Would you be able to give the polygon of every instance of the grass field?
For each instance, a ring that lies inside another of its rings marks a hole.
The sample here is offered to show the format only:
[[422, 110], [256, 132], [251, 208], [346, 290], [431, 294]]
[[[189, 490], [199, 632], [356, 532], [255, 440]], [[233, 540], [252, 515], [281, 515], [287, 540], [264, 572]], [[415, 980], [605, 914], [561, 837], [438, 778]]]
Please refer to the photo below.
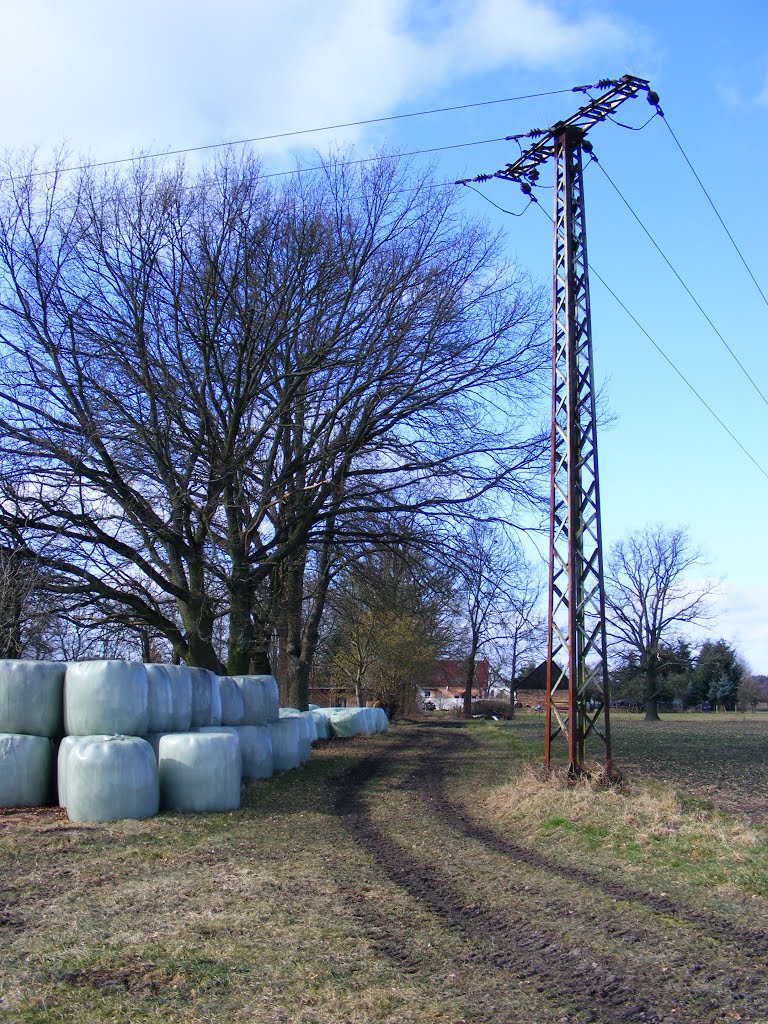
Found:
[[58, 809], [0, 815], [0, 1020], [18, 1022], [262, 1022], [266, 1024], [538, 1024], [768, 1022], [768, 843], [766, 836], [768, 716], [670, 716], [657, 726], [626, 715], [613, 719], [617, 759], [629, 778], [622, 792], [569, 786], [540, 772], [542, 718], [525, 714], [512, 723], [460, 722], [437, 717], [399, 725], [385, 736], [326, 744], [307, 768], [247, 787], [241, 810], [225, 815], [166, 815], [144, 822], [73, 826]]

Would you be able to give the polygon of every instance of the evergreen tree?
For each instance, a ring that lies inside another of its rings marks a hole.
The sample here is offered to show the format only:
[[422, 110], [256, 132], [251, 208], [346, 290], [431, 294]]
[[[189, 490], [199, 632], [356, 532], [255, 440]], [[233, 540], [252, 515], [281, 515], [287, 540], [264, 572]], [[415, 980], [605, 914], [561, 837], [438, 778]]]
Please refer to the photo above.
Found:
[[738, 695], [738, 687], [744, 673], [744, 669], [732, 645], [722, 638], [716, 641], [706, 641], [699, 652], [694, 673], [687, 691], [687, 700], [689, 704], [698, 704], [708, 701], [714, 704], [724, 705], [729, 710], [734, 710]]

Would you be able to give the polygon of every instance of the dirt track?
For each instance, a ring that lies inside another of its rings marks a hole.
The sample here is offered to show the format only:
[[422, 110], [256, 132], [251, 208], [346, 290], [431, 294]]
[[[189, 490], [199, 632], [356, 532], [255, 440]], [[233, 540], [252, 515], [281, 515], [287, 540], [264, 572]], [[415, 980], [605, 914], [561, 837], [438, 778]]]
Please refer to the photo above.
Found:
[[72, 825], [58, 808], [8, 812], [0, 821], [0, 1020], [99, 1024], [103, 1021], [265, 1024], [709, 1024], [723, 1021], [768, 1024], [768, 943], [765, 901], [733, 886], [722, 900], [670, 873], [650, 879], [626, 865], [603, 873], [597, 857], [577, 859], [578, 844], [534, 848], [496, 824], [476, 798], [476, 781], [503, 778], [501, 734], [458, 722], [423, 722], [394, 729], [389, 735], [325, 745], [304, 772], [291, 772], [247, 790], [243, 810], [230, 816], [163, 816], [144, 822]]
[[[595, 873], [587, 864], [582, 870], [522, 847], [476, 821], [471, 813], [448, 797], [456, 749], [466, 750], [472, 740], [457, 729], [421, 728], [417, 755], [396, 788], [401, 838], [378, 823], [367, 795], [370, 785], [390, 771], [404, 748], [392, 744], [348, 771], [338, 780], [334, 803], [350, 835], [374, 858], [386, 876], [463, 943], [461, 973], [487, 974], [489, 985], [469, 1011], [467, 1020], [497, 1024], [513, 1018], [513, 990], [524, 988], [541, 1004], [542, 1019], [557, 1021], [627, 1022], [706, 1024], [717, 1020], [768, 1021], [768, 937], [745, 922], [689, 905], [664, 893], [650, 892]], [[430, 968], [415, 960], [393, 922], [361, 912], [357, 915], [377, 950], [397, 961], [406, 973]], [[403, 846], [410, 819], [412, 829], [423, 835], [428, 821], [435, 837], [431, 852], [427, 842], [416, 857]], [[467, 876], [472, 880], [472, 896], [468, 901]]]

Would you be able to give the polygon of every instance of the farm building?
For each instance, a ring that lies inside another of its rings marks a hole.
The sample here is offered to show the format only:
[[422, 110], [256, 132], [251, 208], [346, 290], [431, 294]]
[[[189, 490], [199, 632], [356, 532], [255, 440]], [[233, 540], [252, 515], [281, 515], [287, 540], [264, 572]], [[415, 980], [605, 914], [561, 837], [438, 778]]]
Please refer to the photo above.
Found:
[[[545, 704], [547, 679], [547, 662], [544, 661], [516, 680], [516, 704], [525, 708], [533, 708]], [[565, 696], [567, 694], [568, 680], [566, 676], [560, 686]], [[553, 665], [553, 677], [557, 677], [560, 670], [557, 665]]]
[[[462, 707], [465, 692], [466, 662], [460, 659], [444, 659], [440, 663], [433, 683], [419, 687], [417, 696], [420, 704], [425, 706], [431, 703], [440, 711]], [[474, 677], [472, 692], [473, 701], [488, 693], [489, 673], [489, 665], [486, 659], [480, 659], [475, 662]]]

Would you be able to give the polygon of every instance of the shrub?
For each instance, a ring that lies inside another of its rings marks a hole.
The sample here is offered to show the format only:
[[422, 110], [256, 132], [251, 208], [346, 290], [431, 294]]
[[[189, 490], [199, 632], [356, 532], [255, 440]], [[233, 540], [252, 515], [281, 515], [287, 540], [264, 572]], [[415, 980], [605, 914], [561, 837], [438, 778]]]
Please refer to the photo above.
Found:
[[485, 700], [477, 700], [472, 703], [472, 715], [486, 718], [511, 719], [515, 716], [508, 700], [487, 699]]

